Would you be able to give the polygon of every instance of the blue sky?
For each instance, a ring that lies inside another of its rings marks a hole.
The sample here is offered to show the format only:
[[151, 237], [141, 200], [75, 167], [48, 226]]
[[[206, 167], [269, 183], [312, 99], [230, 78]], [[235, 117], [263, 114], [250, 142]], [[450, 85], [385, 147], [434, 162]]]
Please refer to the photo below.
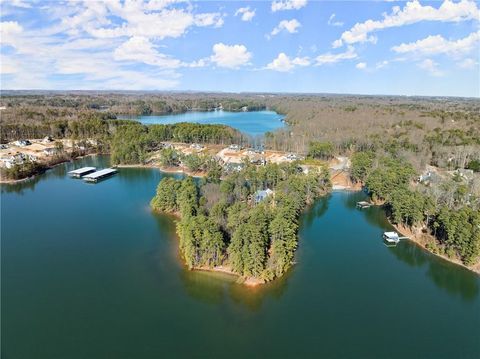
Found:
[[141, 0], [67, 1], [1, 0], [1, 64], [1, 89], [108, 90], [182, 90], [244, 92], [296, 92], [464, 96], [479, 97], [480, 18], [478, 2], [468, 0], [452, 1], [310, 1], [304, 0], [230, 1]]

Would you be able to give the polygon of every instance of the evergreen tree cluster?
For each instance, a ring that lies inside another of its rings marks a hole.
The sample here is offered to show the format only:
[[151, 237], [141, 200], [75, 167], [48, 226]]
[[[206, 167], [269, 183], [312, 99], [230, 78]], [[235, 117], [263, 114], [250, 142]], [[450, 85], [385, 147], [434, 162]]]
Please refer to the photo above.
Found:
[[[163, 125], [143, 125], [139, 123], [126, 122], [125, 124], [116, 127], [110, 142], [112, 159], [113, 163], [118, 164], [131, 164], [144, 163], [146, 160], [150, 151], [157, 149], [161, 146], [161, 142], [169, 141], [187, 143], [231, 144], [237, 141], [242, 136], [239, 132], [227, 126], [221, 125], [210, 125], [190, 123], [183, 123]], [[171, 162], [167, 165], [173, 165]]]
[[[177, 224], [177, 230], [180, 240], [180, 249], [187, 265], [191, 269], [202, 267], [212, 268], [221, 265], [227, 266], [235, 273], [241, 276], [269, 280], [282, 276], [293, 263], [295, 251], [298, 244], [298, 219], [304, 208], [324, 193], [330, 185], [327, 171], [312, 172], [306, 175], [299, 171], [295, 164], [276, 165], [269, 164], [263, 167], [248, 165], [241, 171], [229, 175], [219, 181], [217, 176], [207, 176], [198, 184], [190, 177], [180, 180], [165, 178], [160, 181], [155, 197], [151, 201], [152, 208], [164, 212], [177, 214], [180, 218]], [[275, 194], [255, 204], [254, 196], [257, 191], [270, 187]]]
[[[480, 255], [480, 212], [471, 202], [464, 203], [454, 200], [443, 203], [435, 200], [427, 193], [422, 192], [411, 185], [415, 172], [410, 164], [399, 158], [387, 156], [376, 158], [374, 152], [357, 152], [352, 157], [352, 165], [351, 174], [353, 179], [364, 183], [372, 199], [383, 201], [392, 222], [412, 227], [421, 227], [431, 232], [435, 237], [439, 246], [435, 246], [434, 251], [440, 251], [451, 257], [458, 257], [465, 265], [471, 265], [478, 262]], [[459, 185], [453, 196], [461, 196], [460, 192], [465, 191], [465, 186]]]

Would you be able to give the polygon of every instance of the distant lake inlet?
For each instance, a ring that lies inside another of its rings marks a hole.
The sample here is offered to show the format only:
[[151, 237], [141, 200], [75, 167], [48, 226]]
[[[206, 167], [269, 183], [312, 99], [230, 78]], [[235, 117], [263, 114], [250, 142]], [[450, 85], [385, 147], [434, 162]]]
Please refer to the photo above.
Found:
[[196, 111], [177, 114], [165, 115], [120, 116], [117, 116], [121, 119], [127, 119], [136, 120], [146, 125], [153, 124], [172, 124], [186, 122], [204, 124], [221, 124], [229, 126], [251, 136], [261, 136], [268, 132], [272, 132], [280, 128], [285, 127], [283, 120], [284, 116], [272, 111], [231, 112], [225, 111], [216, 111], [200, 112]]

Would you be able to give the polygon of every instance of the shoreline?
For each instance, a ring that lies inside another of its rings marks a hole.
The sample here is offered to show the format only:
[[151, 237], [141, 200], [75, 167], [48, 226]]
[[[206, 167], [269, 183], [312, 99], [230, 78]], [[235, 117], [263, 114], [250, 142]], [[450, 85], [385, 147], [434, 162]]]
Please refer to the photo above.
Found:
[[475, 264], [470, 267], [461, 262], [458, 258], [451, 258], [445, 255], [440, 253], [436, 253], [427, 248], [427, 244], [432, 243], [436, 244], [437, 240], [434, 236], [428, 233], [420, 233], [413, 231], [407, 227], [397, 224], [392, 223], [389, 219], [389, 223], [400, 233], [406, 235], [411, 242], [420, 247], [427, 252], [451, 263], [462, 267], [480, 276], [480, 262]]
[[[388, 223], [399, 232], [407, 235], [409, 240], [429, 253], [449, 262], [462, 267], [480, 276], [480, 262], [470, 267], [464, 264], [457, 258], [451, 258], [443, 254], [434, 252], [427, 247], [428, 243], [437, 243], [435, 237], [427, 233], [418, 233], [402, 225], [395, 224], [387, 217]], [[206, 173], [198, 172], [192, 172], [182, 167], [165, 167], [154, 164], [149, 163], [143, 164], [116, 165], [112, 167], [121, 168], [154, 168], [164, 173], [183, 174], [193, 177], [200, 178], [206, 177]], [[244, 278], [233, 272], [228, 268], [224, 266], [220, 266], [212, 268], [202, 267], [192, 269], [203, 271], [220, 272], [236, 276], [244, 281], [241, 283], [253, 287], [267, 282], [263, 280], [255, 278]], [[74, 158], [76, 159], [65, 160], [48, 167], [44, 172], [36, 174], [17, 180], [8, 180], [0, 179], [0, 185], [12, 185], [28, 181], [33, 179], [37, 176], [41, 176], [47, 171], [61, 164], [74, 161], [85, 157], [103, 155], [99, 153], [94, 153]], [[338, 191], [355, 192], [362, 191], [363, 187], [360, 183], [348, 183], [336, 184], [332, 181], [331, 191]], [[179, 214], [167, 214], [173, 216], [179, 219]], [[382, 206], [383, 203], [374, 203], [375, 206]]]
[[166, 173], [175, 174], [185, 174], [189, 176], [198, 178], [202, 178], [206, 176], [206, 173], [200, 172], [201, 171], [193, 172], [188, 170], [182, 167], [166, 167], [158, 165], [152, 164], [147, 164], [149, 163], [145, 164], [122, 164], [114, 166], [114, 167], [119, 168], [150, 168], [157, 169], [162, 172]]
[[[411, 242], [420, 247], [427, 252], [453, 264], [460, 266], [480, 276], [480, 261], [470, 267], [461, 262], [458, 258], [451, 258], [443, 254], [434, 252], [428, 248], [427, 249], [427, 244], [430, 243], [437, 245], [437, 241], [435, 237], [429, 233], [424, 233], [417, 231], [411, 229], [402, 225], [393, 223], [387, 215], [386, 217], [389, 224], [401, 234], [405, 234]], [[377, 201], [373, 202], [373, 206], [382, 207], [385, 201]], [[382, 209], [386, 216], [386, 210], [383, 208]], [[360, 190], [363, 190], [363, 185], [362, 185]], [[350, 189], [345, 191], [352, 191]]]
[[220, 273], [225, 274], [237, 278], [236, 283], [244, 285], [251, 288], [256, 287], [260, 285], [268, 283], [267, 281], [253, 277], [243, 277], [236, 273], [235, 273], [227, 266], [220, 265], [212, 268], [201, 266], [203, 267], [195, 267], [190, 270], [195, 271], [205, 272]]
[[47, 171], [52, 169], [62, 164], [70, 162], [87, 157], [93, 156], [102, 155], [101, 153], [90, 153], [92, 154], [88, 154], [71, 159], [66, 159], [52, 165], [47, 165], [47, 168], [43, 171], [39, 173], [34, 174], [24, 178], [18, 179], [0, 179], [0, 184], [11, 185], [20, 183], [25, 182], [29, 180], [31, 180], [46, 173]]

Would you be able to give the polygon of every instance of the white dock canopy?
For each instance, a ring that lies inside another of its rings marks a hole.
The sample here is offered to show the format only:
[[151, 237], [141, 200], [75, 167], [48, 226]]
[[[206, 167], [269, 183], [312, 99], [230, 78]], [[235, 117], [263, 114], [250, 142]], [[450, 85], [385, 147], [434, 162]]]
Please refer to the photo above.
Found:
[[82, 178], [86, 181], [92, 182], [96, 182], [101, 179], [108, 177], [118, 172], [116, 171], [118, 170], [111, 168], [106, 168], [108, 169], [103, 169], [93, 173], [87, 175]]
[[398, 233], [396, 232], [384, 232], [383, 237], [386, 241], [391, 242], [399, 242], [400, 239]]
[[82, 168], [81, 168], [68, 172], [69, 175], [73, 177], [81, 177], [96, 171], [96, 168], [94, 167], [84, 167]]

